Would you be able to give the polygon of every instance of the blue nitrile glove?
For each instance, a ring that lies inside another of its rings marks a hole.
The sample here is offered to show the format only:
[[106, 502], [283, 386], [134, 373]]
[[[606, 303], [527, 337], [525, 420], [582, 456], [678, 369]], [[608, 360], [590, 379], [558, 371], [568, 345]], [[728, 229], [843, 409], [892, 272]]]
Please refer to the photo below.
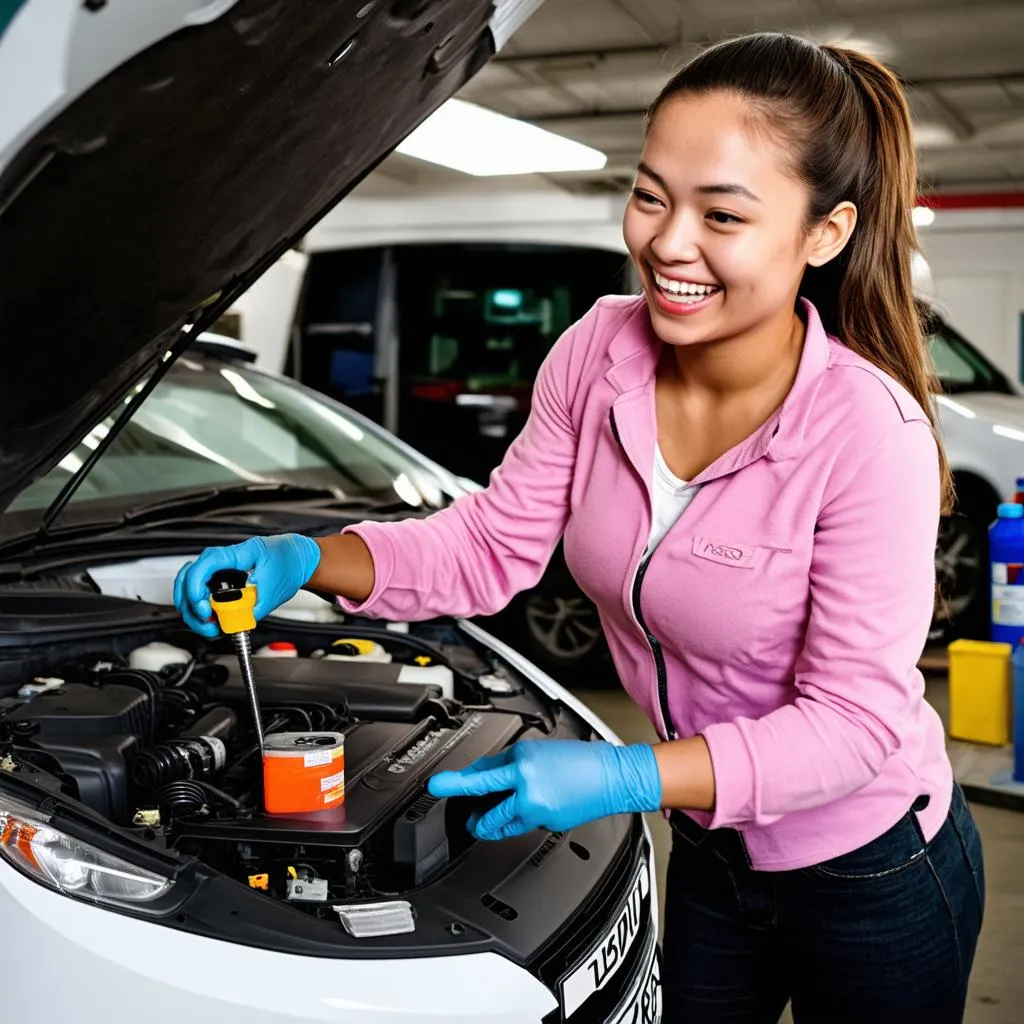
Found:
[[460, 771], [446, 771], [432, 777], [428, 783], [428, 792], [437, 797], [479, 796], [491, 793], [510, 791], [509, 797], [483, 815], [470, 817], [469, 830], [479, 839], [503, 839], [539, 828], [560, 832], [601, 817], [623, 813], [659, 810], [662, 790], [659, 770], [652, 746], [645, 744], [618, 746], [602, 741], [558, 740], [524, 740], [498, 755], [482, 758]]
[[290, 599], [309, 581], [319, 564], [321, 553], [318, 544], [309, 537], [292, 533], [267, 537], [254, 537], [235, 545], [208, 548], [193, 562], [186, 563], [177, 574], [174, 585], [174, 603], [187, 625], [198, 634], [211, 639], [219, 635], [219, 628], [213, 617], [207, 584], [214, 573], [228, 568], [250, 572], [249, 582], [258, 588], [254, 617], [259, 620]]

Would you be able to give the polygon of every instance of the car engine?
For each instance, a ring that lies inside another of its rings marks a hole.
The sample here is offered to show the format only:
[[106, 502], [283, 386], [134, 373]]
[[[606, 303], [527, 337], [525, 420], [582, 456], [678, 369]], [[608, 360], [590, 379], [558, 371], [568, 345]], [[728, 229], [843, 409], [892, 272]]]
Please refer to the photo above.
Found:
[[335, 809], [307, 814], [269, 814], [264, 810], [262, 757], [237, 660], [226, 645], [194, 643], [176, 634], [177, 647], [158, 640], [126, 651], [102, 650], [62, 657], [58, 649], [42, 670], [0, 699], [0, 754], [59, 780], [60, 791], [150, 842], [197, 859], [237, 881], [316, 914], [331, 901], [392, 896], [429, 882], [474, 842], [465, 825], [478, 802], [436, 800], [425, 791], [428, 776], [503, 749], [520, 738], [566, 732], [551, 708], [544, 708], [502, 664], [488, 663], [469, 650], [381, 629], [340, 637], [298, 628], [263, 644], [253, 662], [265, 736], [286, 732], [334, 732], [343, 734], [345, 801]]

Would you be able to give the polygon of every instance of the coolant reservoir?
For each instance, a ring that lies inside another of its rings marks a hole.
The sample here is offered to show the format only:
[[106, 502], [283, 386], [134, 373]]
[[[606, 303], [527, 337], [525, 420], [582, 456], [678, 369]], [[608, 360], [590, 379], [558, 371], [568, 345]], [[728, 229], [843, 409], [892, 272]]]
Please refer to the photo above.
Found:
[[440, 686], [444, 697], [454, 700], [454, 676], [452, 670], [442, 665], [430, 666], [426, 667], [403, 665], [400, 670], [398, 678], [398, 683], [428, 684]]
[[388, 663], [392, 662], [392, 656], [379, 644], [371, 640], [355, 638], [343, 638], [333, 642], [325, 656], [325, 660], [351, 661], [356, 660], [383, 663]]
[[158, 672], [167, 665], [186, 664], [192, 659], [188, 651], [161, 642], [154, 642], [135, 649], [129, 654], [128, 661], [131, 668], [140, 670]]
[[[355, 638], [345, 638], [334, 641], [322, 660], [346, 662], [368, 662], [389, 663], [393, 662], [392, 655], [379, 644], [371, 640]], [[452, 670], [442, 665], [400, 665], [397, 681], [401, 683], [437, 685], [441, 688], [443, 696], [454, 700], [454, 675]], [[429, 662], [430, 658], [423, 658], [422, 661]]]

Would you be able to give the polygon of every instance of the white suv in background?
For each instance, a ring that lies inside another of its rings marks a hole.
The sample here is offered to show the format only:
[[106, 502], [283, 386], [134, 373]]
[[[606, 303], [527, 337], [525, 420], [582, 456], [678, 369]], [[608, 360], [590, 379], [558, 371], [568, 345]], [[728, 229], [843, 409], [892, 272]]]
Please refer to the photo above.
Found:
[[941, 633], [949, 629], [963, 635], [986, 637], [988, 628], [988, 525], [994, 520], [998, 502], [1012, 499], [1018, 475], [1024, 478], [1024, 393], [936, 312], [931, 328], [931, 350], [944, 393], [937, 397], [940, 426], [957, 489], [957, 513], [942, 522], [935, 564], [947, 606], [937, 614], [936, 631]]

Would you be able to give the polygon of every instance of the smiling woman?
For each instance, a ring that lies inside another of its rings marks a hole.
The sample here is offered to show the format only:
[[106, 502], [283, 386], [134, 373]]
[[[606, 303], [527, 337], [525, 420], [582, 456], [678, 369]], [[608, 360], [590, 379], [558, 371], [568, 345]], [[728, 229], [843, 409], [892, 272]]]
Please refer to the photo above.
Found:
[[[560, 337], [537, 374], [530, 417], [487, 486], [426, 519], [358, 524], [318, 541], [320, 560], [313, 570], [285, 554], [258, 568], [338, 596], [345, 613], [408, 620], [493, 613], [537, 581], [561, 540], [570, 571], [597, 608], [622, 685], [654, 725], [662, 742], [627, 747], [530, 739], [429, 782], [435, 798], [498, 797], [468, 817], [478, 839], [507, 840], [540, 827], [565, 833], [597, 818], [664, 808], [676, 832], [666, 903], [664, 1020], [775, 1022], [790, 999], [797, 1022], [950, 1024], [961, 1019], [984, 897], [979, 839], [945, 754], [942, 721], [927, 703], [918, 666], [934, 604], [934, 550], [947, 471], [931, 420], [932, 376], [912, 286], [916, 176], [907, 102], [893, 73], [866, 55], [782, 35], [756, 35], [709, 47], [673, 78], [654, 105], [623, 234], [643, 285], [642, 297], [606, 296]], [[193, 622], [210, 574], [223, 567], [252, 570], [249, 547], [212, 548], [182, 572], [179, 608]]]

